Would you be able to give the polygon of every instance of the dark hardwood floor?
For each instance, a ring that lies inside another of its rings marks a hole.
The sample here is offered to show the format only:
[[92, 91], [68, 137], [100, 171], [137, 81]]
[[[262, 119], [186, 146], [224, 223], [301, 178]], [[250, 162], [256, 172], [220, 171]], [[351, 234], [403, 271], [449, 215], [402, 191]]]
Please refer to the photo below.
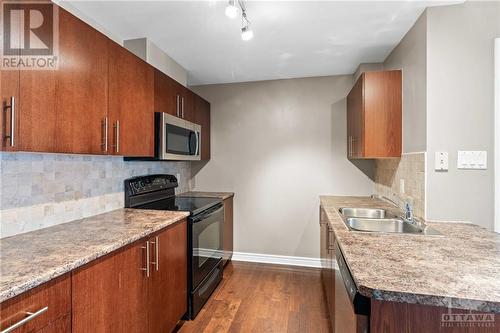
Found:
[[331, 331], [324, 299], [319, 269], [274, 265], [233, 262], [228, 264], [224, 272], [224, 279], [194, 321], [185, 322], [177, 332], [184, 333], [191, 333], [256, 332], [260, 333], [269, 332], [283, 332], [318, 333]]

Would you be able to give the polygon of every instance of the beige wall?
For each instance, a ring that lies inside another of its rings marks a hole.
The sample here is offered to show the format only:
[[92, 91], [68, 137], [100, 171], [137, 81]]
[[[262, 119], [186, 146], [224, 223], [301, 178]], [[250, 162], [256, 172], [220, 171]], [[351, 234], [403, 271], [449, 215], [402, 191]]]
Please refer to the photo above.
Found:
[[[494, 129], [494, 38], [500, 36], [500, 2], [476, 2], [472, 1], [460, 5], [428, 8], [427, 55], [427, 143], [428, 149], [427, 212], [430, 219], [438, 219], [467, 220], [488, 228], [493, 229], [494, 213], [494, 179], [493, 175]], [[457, 170], [457, 150], [484, 150], [488, 152], [488, 170]], [[438, 151], [449, 151], [450, 167], [449, 172], [434, 172], [434, 154]]]
[[426, 59], [427, 52], [426, 39], [427, 19], [426, 12], [424, 12], [398, 45], [394, 49], [384, 62], [384, 69], [402, 69], [403, 73], [403, 152], [407, 153], [414, 152], [422, 152], [426, 151]]
[[126, 48], [156, 68], [169, 76], [181, 84], [185, 86], [187, 85], [187, 71], [172, 58], [164, 52], [155, 44], [146, 38], [137, 38], [135, 39], [125, 40], [123, 44], [125, 48]]
[[193, 89], [212, 103], [212, 159], [193, 177], [193, 185], [196, 190], [219, 190], [235, 192], [235, 251], [292, 256], [319, 257], [318, 196], [322, 194], [345, 194], [368, 195], [373, 192], [372, 181], [346, 159], [346, 105], [345, 98], [352, 85], [352, 76], [337, 76], [218, 85], [198, 86]]

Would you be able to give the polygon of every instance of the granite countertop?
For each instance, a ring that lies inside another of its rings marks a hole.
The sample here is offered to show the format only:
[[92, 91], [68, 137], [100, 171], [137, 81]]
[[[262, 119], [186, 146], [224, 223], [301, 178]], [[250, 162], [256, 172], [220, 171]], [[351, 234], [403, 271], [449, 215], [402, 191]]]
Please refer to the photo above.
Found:
[[177, 212], [133, 209], [119, 209], [114, 211], [75, 221], [27, 233], [0, 239], [0, 302], [4, 301], [40, 285], [120, 248], [132, 243], [166, 227], [188, 216], [189, 212]]
[[219, 198], [223, 200], [224, 200], [234, 196], [234, 192], [215, 192], [195, 191], [191, 191], [180, 194], [180, 196], [191, 197], [200, 197]]
[[402, 214], [398, 208], [380, 199], [365, 197], [320, 196], [320, 200], [356, 284], [362, 295], [380, 300], [412, 303], [500, 313], [500, 234], [488, 231], [474, 224], [453, 222], [424, 222], [443, 234], [438, 236], [432, 235], [390, 234], [349, 231], [337, 210], [343, 207], [356, 207], [385, 208], [393, 213]]

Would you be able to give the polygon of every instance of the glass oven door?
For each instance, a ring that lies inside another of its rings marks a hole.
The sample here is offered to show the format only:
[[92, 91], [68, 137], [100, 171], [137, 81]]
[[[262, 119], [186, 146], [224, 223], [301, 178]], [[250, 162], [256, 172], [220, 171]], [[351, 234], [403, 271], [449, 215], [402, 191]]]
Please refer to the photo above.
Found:
[[193, 284], [192, 288], [195, 289], [199, 284], [222, 259], [223, 250], [222, 247], [223, 233], [224, 211], [223, 204], [219, 204], [207, 211], [199, 214], [192, 217], [192, 271], [192, 278]]

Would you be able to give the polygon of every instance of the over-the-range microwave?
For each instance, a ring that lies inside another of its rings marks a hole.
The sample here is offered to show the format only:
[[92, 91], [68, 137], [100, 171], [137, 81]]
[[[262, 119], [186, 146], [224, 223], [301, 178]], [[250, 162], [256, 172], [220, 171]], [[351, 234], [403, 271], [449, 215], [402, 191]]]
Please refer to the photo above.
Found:
[[201, 126], [185, 120], [163, 112], [155, 112], [155, 159], [162, 160], [201, 160]]

